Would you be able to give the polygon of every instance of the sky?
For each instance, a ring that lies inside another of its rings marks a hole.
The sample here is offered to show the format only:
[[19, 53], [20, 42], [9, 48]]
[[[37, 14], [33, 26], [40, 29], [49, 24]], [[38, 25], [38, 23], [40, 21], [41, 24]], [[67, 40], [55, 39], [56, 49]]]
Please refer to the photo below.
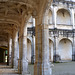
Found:
[[75, 2], [75, 0], [65, 0], [67, 1], [71, 1]]
[[75, 0], [71, 0], [74, 1], [75, 3]]

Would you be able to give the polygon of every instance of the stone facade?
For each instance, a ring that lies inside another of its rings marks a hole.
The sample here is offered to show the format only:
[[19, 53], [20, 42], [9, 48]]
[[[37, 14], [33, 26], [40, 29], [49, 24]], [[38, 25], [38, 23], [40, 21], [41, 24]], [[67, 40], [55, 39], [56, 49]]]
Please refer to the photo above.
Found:
[[18, 0], [20, 1], [14, 0], [0, 0], [0, 33], [0, 45], [3, 46], [7, 46], [8, 48], [8, 55], [7, 64], [11, 66], [12, 68], [17, 69], [18, 69], [18, 73], [22, 74], [23, 75], [30, 75], [30, 73], [28, 70], [28, 63], [30, 63], [34, 64], [34, 75], [52, 75], [51, 62], [55, 62], [60, 61], [58, 62], [75, 60], [75, 2], [73, 1], [63, 0], [53, 0], [53, 3], [52, 0]]
[[[75, 60], [75, 55], [74, 51], [75, 51], [74, 47], [75, 45], [74, 46], [75, 32], [75, 21], [74, 23], [75, 19], [75, 7], [74, 9], [75, 5], [75, 2], [61, 1], [58, 0], [58, 1], [53, 2], [49, 8], [49, 11], [47, 15], [48, 16], [47, 18], [48, 22], [49, 36], [49, 61], [68, 61]], [[30, 22], [31, 23], [32, 23], [31, 26], [33, 26], [33, 22], [32, 17], [31, 19], [32, 21], [31, 22], [29, 20], [28, 29], [31, 28], [31, 29], [31, 31], [29, 29], [28, 32], [28, 37], [30, 33], [32, 36], [32, 33], [31, 32], [32, 30], [33, 32], [35, 31], [33, 30], [32, 29], [34, 27], [30, 27]], [[36, 33], [33, 34], [36, 35]]]

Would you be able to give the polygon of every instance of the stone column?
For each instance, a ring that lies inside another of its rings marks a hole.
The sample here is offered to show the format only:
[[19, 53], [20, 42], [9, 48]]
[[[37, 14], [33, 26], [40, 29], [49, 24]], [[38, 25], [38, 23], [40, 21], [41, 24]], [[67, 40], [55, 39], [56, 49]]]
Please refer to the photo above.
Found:
[[34, 64], [35, 60], [35, 37], [36, 36], [32, 35], [32, 39], [31, 46], [32, 50], [31, 51], [31, 63]]
[[39, 24], [41, 25], [36, 25], [36, 45], [35, 58], [34, 71], [34, 75], [51, 75], [51, 68], [49, 60], [49, 38], [48, 40], [49, 35], [48, 26], [47, 25], [43, 25]]
[[75, 34], [74, 29], [75, 31], [74, 20], [74, 8], [72, 6], [70, 10], [71, 12], [71, 25], [73, 25], [73, 38], [72, 51], [72, 61], [75, 61], [75, 39], [74, 34], [75, 36], [74, 32]]
[[54, 3], [53, 8], [53, 12], [52, 17], [53, 15], [53, 21], [52, 19], [54, 27], [55, 28], [57, 28], [56, 23], [56, 18], [57, 14], [56, 9], [56, 5]]
[[73, 39], [72, 50], [72, 61], [75, 61], [75, 39], [74, 35], [75, 33], [73, 29], [74, 34], [73, 35]]
[[8, 50], [7, 48], [8, 54], [7, 61], [7, 65], [9, 65], [9, 45], [10, 47], [9, 42], [9, 36], [8, 39]]
[[73, 25], [73, 29], [75, 29], [74, 22], [74, 9], [75, 8], [71, 7], [71, 25]]
[[18, 62], [19, 54], [19, 50], [18, 37], [18, 33], [17, 31], [15, 36], [14, 43], [14, 68], [17, 69], [18, 69]]
[[12, 45], [12, 41], [10, 37], [9, 42], [9, 64], [11, 67], [11, 57]]
[[28, 71], [28, 66], [27, 53], [27, 27], [24, 28], [24, 32], [23, 36], [19, 37], [19, 64], [18, 69], [19, 73], [22, 73], [22, 75], [30, 75]]
[[[34, 33], [34, 28], [33, 30], [32, 37], [31, 48], [32, 46], [31, 55], [31, 63], [34, 64], [35, 60], [35, 37], [33, 33]], [[32, 28], [36, 27], [35, 26], [35, 18], [33, 18], [33, 23]]]
[[54, 42], [53, 53], [53, 62], [56, 62], [56, 36], [54, 34]]
[[14, 65], [14, 37], [12, 37], [12, 47], [11, 58], [11, 66], [13, 69]]
[[12, 41], [10, 35], [8, 38], [8, 58], [7, 61], [8, 59], [7, 64], [8, 65], [12, 66], [11, 65], [11, 45]]
[[33, 18], [33, 27], [35, 27], [35, 18]]
[[21, 73], [22, 73], [22, 59], [23, 47], [23, 37], [21, 35], [19, 38], [19, 53], [18, 66], [18, 72]]

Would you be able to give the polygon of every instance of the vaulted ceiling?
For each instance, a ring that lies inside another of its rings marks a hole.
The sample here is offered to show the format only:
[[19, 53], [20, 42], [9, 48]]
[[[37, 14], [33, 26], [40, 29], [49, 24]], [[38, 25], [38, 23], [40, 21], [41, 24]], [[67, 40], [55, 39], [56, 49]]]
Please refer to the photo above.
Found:
[[48, 1], [49, 2], [52, 0], [0, 0], [0, 41], [8, 41], [8, 36], [11, 35], [12, 37], [13, 30], [16, 30], [21, 27], [21, 24], [24, 19], [25, 21], [28, 16], [30, 13], [30, 15], [39, 14], [39, 12], [41, 12], [45, 7]]

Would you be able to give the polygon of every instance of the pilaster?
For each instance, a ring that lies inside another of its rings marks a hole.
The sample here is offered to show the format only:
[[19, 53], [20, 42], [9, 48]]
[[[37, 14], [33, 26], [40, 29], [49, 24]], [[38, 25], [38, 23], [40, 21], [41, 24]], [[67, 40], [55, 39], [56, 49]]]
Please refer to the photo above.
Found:
[[15, 59], [15, 36], [16, 32], [15, 34], [16, 30], [15, 29], [12, 33], [12, 54], [11, 59], [12, 57], [11, 61], [11, 65], [13, 69], [15, 64], [14, 61], [15, 63], [14, 57]]
[[53, 52], [53, 62], [56, 62], [56, 37], [54, 35], [54, 45], [53, 49], [54, 47]]
[[[33, 33], [34, 33], [34, 29], [32, 35], [32, 36], [31, 49], [31, 63], [34, 64], [35, 62], [35, 37]], [[33, 23], [32, 28], [35, 27], [35, 18], [33, 18]]]
[[57, 28], [56, 23], [56, 18], [57, 14], [56, 9], [56, 5], [53, 5], [53, 15], [52, 13], [53, 21], [52, 19], [54, 27], [55, 28]]
[[[72, 50], [72, 61], [75, 61], [75, 35], [74, 37], [75, 32], [74, 34], [73, 32], [73, 39]], [[72, 31], [74, 32], [74, 30]]]
[[75, 29], [74, 22], [74, 8], [72, 7], [70, 8], [71, 12], [71, 24], [73, 29]]
[[31, 48], [32, 48], [31, 53], [31, 63], [34, 64], [35, 60], [35, 37], [36, 36], [32, 35], [32, 39]]
[[53, 62], [59, 62], [60, 61], [60, 57], [58, 51], [58, 37], [54, 35], [54, 39], [53, 50]]

